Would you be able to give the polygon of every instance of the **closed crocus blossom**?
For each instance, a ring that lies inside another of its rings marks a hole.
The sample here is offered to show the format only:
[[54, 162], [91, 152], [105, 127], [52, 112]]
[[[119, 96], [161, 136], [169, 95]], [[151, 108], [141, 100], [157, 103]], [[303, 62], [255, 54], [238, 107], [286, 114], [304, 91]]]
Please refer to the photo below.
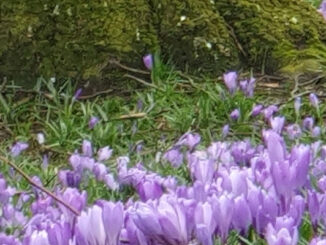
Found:
[[87, 140], [83, 140], [82, 147], [82, 151], [84, 156], [92, 157], [93, 153], [92, 146], [91, 142]]
[[311, 136], [316, 138], [320, 136], [321, 134], [321, 128], [319, 126], [315, 126], [312, 130], [311, 132]]
[[21, 152], [27, 149], [29, 145], [25, 142], [20, 141], [16, 142], [12, 147], [11, 150], [11, 154], [14, 158], [15, 157], [21, 154]]
[[224, 239], [226, 238], [230, 228], [232, 220], [234, 209], [234, 199], [226, 194], [222, 194], [222, 195], [218, 197], [214, 196], [209, 200], [214, 210], [214, 216], [217, 222], [217, 228], [220, 236]]
[[299, 115], [300, 110], [301, 106], [301, 97], [296, 97], [294, 101], [294, 107], [296, 115]]
[[206, 202], [204, 203], [198, 203], [194, 213], [194, 218], [196, 226], [196, 232], [198, 240], [204, 245], [211, 245], [213, 244], [212, 240], [212, 236], [216, 228], [217, 224], [217, 223], [214, 217], [213, 209], [210, 203]]
[[310, 102], [313, 107], [318, 108], [319, 106], [319, 100], [316, 94], [312, 93], [309, 95], [309, 98]]
[[93, 129], [98, 122], [99, 122], [99, 118], [94, 116], [92, 116], [89, 121], [88, 123], [89, 129]]
[[185, 208], [180, 204], [176, 198], [172, 197], [164, 196], [166, 197], [161, 198], [157, 207], [157, 211], [158, 213], [159, 219], [164, 235], [169, 242], [166, 244], [177, 245], [188, 245], [187, 221], [186, 216]]
[[143, 62], [145, 66], [148, 70], [152, 70], [153, 68], [153, 56], [152, 54], [148, 54], [143, 57]]
[[102, 209], [102, 218], [104, 227], [106, 234], [106, 241], [105, 245], [115, 245], [119, 244], [119, 238], [121, 230], [123, 226], [124, 210], [123, 206], [121, 202], [114, 203], [112, 202], [107, 202], [105, 201], [101, 203]]
[[162, 187], [161, 186], [157, 181], [153, 180], [142, 180], [137, 186], [137, 191], [142, 201], [146, 201], [149, 199], [158, 199], [163, 193]]
[[222, 131], [222, 137], [224, 138], [228, 135], [230, 127], [229, 124], [227, 124], [223, 126]]
[[69, 223], [51, 223], [47, 229], [49, 243], [52, 245], [70, 245], [70, 243], [72, 236], [71, 227]]
[[252, 218], [250, 209], [247, 201], [244, 196], [245, 195], [237, 196], [234, 200], [234, 206], [232, 222], [233, 227], [239, 231], [241, 231], [245, 233], [247, 233], [248, 229], [252, 222]]
[[275, 132], [280, 133], [281, 133], [282, 130], [285, 122], [285, 118], [283, 117], [273, 117], [275, 118], [270, 118], [270, 123], [271, 127]]
[[269, 106], [263, 110], [263, 113], [266, 120], [267, 118], [267, 120], [271, 118], [278, 110], [278, 107], [275, 105], [271, 105]]
[[73, 97], [73, 101], [77, 100], [80, 96], [82, 92], [82, 89], [80, 88], [78, 89], [77, 89]]
[[259, 104], [258, 105], [254, 105], [252, 110], [251, 112], [251, 116], [255, 117], [256, 116], [260, 114], [263, 108], [263, 105]]
[[49, 241], [47, 232], [44, 230], [40, 230], [42, 231], [35, 230], [31, 235], [29, 238], [25, 238], [25, 240], [24, 245], [51, 245]]
[[230, 93], [230, 94], [234, 94], [236, 91], [238, 86], [237, 84], [237, 80], [238, 76], [237, 73], [232, 71], [233, 72], [230, 72], [223, 74], [223, 78], [224, 82], [228, 89]]
[[311, 117], [307, 117], [303, 120], [302, 124], [304, 129], [308, 130], [312, 130], [312, 129], [314, 125], [314, 119]]
[[267, 227], [265, 236], [268, 243], [268, 245], [296, 245], [298, 241], [298, 232], [297, 227], [293, 225], [293, 219], [290, 217], [278, 217], [274, 226], [270, 223], [269, 223]]
[[150, 238], [154, 239], [158, 241], [163, 242], [165, 241], [163, 235], [164, 234], [160, 224], [159, 218], [156, 211], [153, 203], [137, 203], [135, 206], [135, 210], [133, 211], [132, 216], [133, 221], [139, 230], [144, 233], [144, 235]]
[[113, 151], [114, 150], [109, 147], [110, 146], [107, 146], [100, 148], [97, 153], [97, 160], [101, 162], [104, 161], [108, 160], [112, 155]]
[[240, 118], [240, 113], [239, 109], [236, 109], [232, 111], [230, 115], [231, 119], [234, 120], [238, 120], [239, 116]]
[[106, 245], [106, 234], [105, 227], [103, 223], [102, 213], [102, 208], [97, 205], [95, 205], [88, 209], [86, 213], [84, 210], [77, 219], [75, 227], [75, 235], [77, 244], [90, 245]]

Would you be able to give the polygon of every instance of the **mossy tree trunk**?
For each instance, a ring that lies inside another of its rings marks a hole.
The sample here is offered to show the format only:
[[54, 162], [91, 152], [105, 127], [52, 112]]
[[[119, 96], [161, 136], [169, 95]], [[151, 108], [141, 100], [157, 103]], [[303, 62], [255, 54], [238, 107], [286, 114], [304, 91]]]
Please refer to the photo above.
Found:
[[19, 80], [34, 80], [39, 76], [63, 78], [68, 77], [80, 79], [104, 80], [121, 75], [108, 61], [112, 59], [118, 59], [123, 63], [136, 68], [143, 68], [142, 59], [143, 54], [160, 51], [164, 60], [170, 60], [180, 69], [193, 73], [203, 73], [214, 76], [229, 69], [237, 69], [241, 67], [253, 67], [257, 70], [266, 69], [271, 73], [285, 68], [291, 71], [296, 64], [306, 64], [302, 61], [309, 61], [313, 69], [323, 67], [326, 59], [326, 23], [320, 14], [308, 3], [302, 0], [167, 0], [98, 0], [89, 2], [80, 0], [31, 0], [27, 1], [13, 0], [3, 0], [0, 4], [0, 75]]

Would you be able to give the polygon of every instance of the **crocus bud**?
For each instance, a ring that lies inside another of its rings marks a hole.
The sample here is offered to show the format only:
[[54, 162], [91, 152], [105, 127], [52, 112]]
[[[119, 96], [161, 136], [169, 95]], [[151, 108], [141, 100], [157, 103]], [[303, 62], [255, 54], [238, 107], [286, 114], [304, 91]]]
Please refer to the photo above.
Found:
[[83, 140], [82, 147], [82, 151], [85, 156], [92, 157], [93, 153], [92, 146], [91, 142], [87, 140]]
[[311, 136], [315, 138], [320, 136], [321, 132], [321, 128], [319, 126], [315, 126], [312, 130], [311, 132]]
[[298, 116], [300, 111], [301, 105], [301, 97], [296, 97], [294, 102], [294, 106], [295, 112]]
[[145, 66], [148, 70], [152, 70], [153, 66], [153, 58], [152, 54], [148, 54], [143, 57], [143, 61]]
[[230, 93], [230, 94], [234, 94], [236, 92], [238, 84], [237, 86], [237, 78], [238, 76], [236, 72], [228, 72], [223, 75], [223, 78], [224, 82], [228, 89]]
[[89, 129], [93, 129], [98, 122], [99, 122], [99, 118], [94, 116], [92, 116], [89, 121], [88, 123]]
[[259, 115], [263, 108], [263, 105], [259, 104], [257, 105], [255, 105], [252, 110], [251, 112], [251, 116], [255, 117], [255, 116]]
[[223, 126], [222, 133], [222, 137], [224, 138], [228, 135], [229, 131], [229, 124], [227, 124]]
[[236, 120], [240, 117], [240, 113], [239, 109], [236, 109], [232, 111], [230, 115], [230, 116], [232, 120]]
[[73, 97], [73, 100], [77, 100], [81, 94], [82, 93], [82, 89], [80, 87], [75, 93]]
[[310, 102], [313, 107], [318, 108], [319, 106], [319, 100], [316, 94], [312, 93], [309, 95], [309, 98]]

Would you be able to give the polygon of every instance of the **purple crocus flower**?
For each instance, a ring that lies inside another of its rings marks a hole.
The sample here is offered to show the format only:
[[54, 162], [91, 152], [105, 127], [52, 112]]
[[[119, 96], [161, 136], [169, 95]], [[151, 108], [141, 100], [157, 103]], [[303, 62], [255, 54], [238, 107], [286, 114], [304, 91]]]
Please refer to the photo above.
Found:
[[314, 125], [314, 118], [310, 117], [306, 117], [303, 121], [302, 124], [303, 128], [310, 131], [310, 129], [311, 131]]
[[107, 168], [104, 164], [100, 163], [95, 163], [92, 171], [93, 171], [94, 174], [97, 179], [98, 180], [103, 181], [105, 176], [107, 173]]
[[280, 133], [281, 133], [282, 130], [285, 122], [285, 117], [273, 117], [275, 118], [270, 118], [270, 123], [271, 127], [275, 132]]
[[60, 181], [64, 186], [71, 187], [79, 187], [80, 181], [81, 181], [81, 177], [80, 173], [68, 170], [60, 170], [58, 174], [58, 177]]
[[236, 109], [232, 111], [230, 115], [231, 119], [235, 121], [236, 120], [240, 117], [240, 113], [239, 109]]
[[187, 146], [190, 150], [192, 150], [200, 143], [201, 139], [200, 135], [196, 133], [192, 134], [193, 133], [187, 133], [183, 135], [176, 144], [175, 146], [183, 145]]
[[83, 140], [82, 147], [82, 151], [84, 156], [90, 157], [94, 156], [93, 155], [92, 145], [91, 142], [87, 140]]
[[153, 58], [152, 54], [148, 54], [143, 57], [143, 62], [145, 66], [148, 70], [152, 70], [153, 68]]
[[271, 105], [269, 106], [263, 110], [263, 113], [266, 120], [267, 118], [267, 120], [271, 118], [274, 114], [274, 113], [278, 111], [278, 107], [275, 105]]
[[263, 105], [259, 104], [257, 105], [255, 105], [252, 110], [251, 112], [251, 116], [255, 117], [255, 116], [259, 115], [263, 108]]
[[89, 129], [93, 129], [98, 122], [99, 122], [99, 118], [95, 116], [92, 116], [89, 121], [88, 123]]
[[235, 93], [237, 89], [237, 80], [238, 76], [237, 73], [232, 71], [233, 72], [230, 72], [223, 74], [223, 78], [224, 82], [228, 89], [231, 95]]
[[244, 196], [245, 195], [243, 195], [236, 197], [234, 200], [234, 208], [232, 222], [233, 227], [239, 231], [244, 231], [242, 232], [247, 233], [248, 229], [252, 222], [252, 218], [250, 209], [247, 201]]
[[284, 217], [278, 217], [276, 220], [276, 224], [273, 226], [270, 222], [267, 227], [265, 236], [267, 241], [269, 245], [279, 245], [283, 244], [290, 245], [296, 245], [298, 241], [298, 231], [297, 227], [293, 224], [294, 222], [292, 218]]
[[[326, 240], [325, 238], [317, 237], [318, 238], [314, 238], [310, 241], [309, 245], [326, 245]], [[326, 14], [325, 12], [324, 18], [326, 19]]]
[[194, 215], [194, 219], [196, 227], [195, 227], [198, 240], [204, 245], [213, 245], [212, 236], [216, 228], [217, 224], [215, 217], [214, 219], [214, 214], [213, 209], [210, 203], [207, 202], [201, 203], [202, 202], [198, 203], [195, 209]]
[[18, 239], [13, 236], [4, 234], [2, 233], [0, 233], [0, 244], [9, 245], [21, 245], [21, 244], [18, 240]]
[[102, 207], [102, 218], [104, 227], [106, 234], [106, 241], [105, 245], [115, 245], [119, 244], [119, 238], [121, 230], [123, 226], [124, 208], [122, 203], [120, 202], [115, 203], [111, 202], [104, 201], [100, 204]]
[[315, 93], [311, 93], [309, 96], [309, 99], [312, 106], [318, 109], [319, 107], [319, 100], [316, 94]]
[[137, 188], [136, 188], [141, 200], [144, 201], [146, 201], [150, 199], [158, 199], [163, 193], [162, 187], [161, 186], [157, 181], [153, 180], [144, 180], [138, 183]]
[[78, 99], [82, 92], [82, 88], [81, 88], [77, 89], [77, 90], [74, 95], [73, 97], [73, 101]]
[[51, 245], [48, 238], [48, 232], [47, 234], [46, 230], [34, 230], [30, 237], [26, 238], [25, 237], [24, 245]]
[[296, 115], [299, 115], [300, 110], [301, 106], [301, 97], [296, 97], [294, 101], [294, 107]]
[[300, 138], [302, 134], [302, 131], [299, 125], [297, 124], [292, 124], [288, 126], [287, 125], [286, 130], [287, 134], [289, 138], [290, 139], [294, 140], [295, 139]]
[[67, 223], [51, 223], [47, 229], [49, 243], [52, 245], [69, 245], [71, 241], [72, 235], [71, 228], [70, 224], [66, 222]]
[[225, 138], [226, 138], [227, 134], [228, 135], [230, 127], [229, 128], [229, 124], [227, 124], [223, 126], [222, 131], [222, 137]]
[[183, 153], [181, 152], [180, 151], [178, 147], [174, 147], [164, 153], [163, 158], [167, 160], [171, 163], [173, 167], [179, 167], [183, 162]]
[[323, 0], [318, 10], [318, 12], [320, 12], [323, 16], [326, 21], [326, 1], [324, 0]]
[[28, 143], [20, 141], [16, 142], [11, 148], [11, 155], [14, 157], [16, 157], [21, 154], [21, 152], [25, 150], [29, 147]]
[[222, 195], [218, 197], [214, 197], [210, 199], [211, 205], [213, 206], [214, 210], [214, 216], [217, 222], [217, 229], [223, 240], [226, 238], [230, 228], [232, 220], [234, 209], [234, 200], [226, 194], [222, 194]]
[[320, 136], [321, 134], [321, 128], [319, 126], [315, 126], [312, 130], [311, 133], [312, 137], [316, 137], [315, 138]]
[[101, 162], [108, 160], [112, 155], [113, 151], [113, 149], [112, 149], [108, 146], [104, 147], [103, 147], [98, 150], [97, 155], [97, 160]]

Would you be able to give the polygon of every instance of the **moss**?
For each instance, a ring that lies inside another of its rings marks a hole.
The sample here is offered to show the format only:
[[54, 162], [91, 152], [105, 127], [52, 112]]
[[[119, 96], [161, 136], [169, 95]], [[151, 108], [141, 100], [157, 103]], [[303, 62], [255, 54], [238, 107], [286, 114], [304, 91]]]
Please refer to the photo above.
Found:
[[[242, 56], [243, 63], [259, 68], [265, 67], [271, 72], [300, 63], [304, 60], [318, 59], [318, 57], [325, 57], [325, 41], [326, 27], [325, 22], [321, 15], [308, 3], [304, 1], [290, 0], [218, 0], [216, 6], [217, 9], [234, 30], [239, 41], [246, 53], [246, 56]], [[322, 62], [321, 58], [317, 63]]]
[[238, 51], [227, 27], [226, 23], [217, 11], [214, 10], [214, 3], [208, 0], [164, 0], [160, 1], [151, 1], [156, 15], [156, 25], [161, 47], [163, 54], [169, 54], [169, 58], [181, 69], [187, 69], [191, 72], [195, 71], [199, 72], [203, 71], [213, 74], [218, 74], [227, 69], [234, 68], [239, 64]]
[[[40, 4], [40, 1], [31, 0], [24, 3], [14, 0], [1, 5], [1, 29], [5, 27], [10, 30], [0, 40], [1, 57], [3, 61], [0, 68], [1, 73], [18, 78], [22, 78], [32, 71], [39, 75], [65, 77], [69, 76], [87, 79], [91, 77], [102, 77], [101, 71], [106, 65], [109, 58], [117, 58], [128, 64], [139, 65], [143, 54], [159, 47], [156, 33], [151, 21], [151, 13], [146, 0], [130, 1], [121, 0], [93, 1], [87, 2], [80, 0], [48, 1], [42, 1], [44, 5]], [[17, 74], [17, 70], [23, 71]], [[3, 23], [8, 23], [6, 27]]]
[[219, 74], [228, 69], [235, 69], [241, 66], [254, 67], [257, 71], [265, 67], [270, 74], [280, 69], [287, 72], [303, 69], [301, 64], [307, 64], [313, 70], [323, 69], [326, 56], [326, 25], [320, 14], [305, 1], [291, 0], [146, 0], [129, 1], [125, 0], [96, 0], [88, 2], [81, 0], [63, 0], [59, 1], [41, 0], [22, 1], [18, 0], [5, 0], [0, 2], [0, 76], [6, 75], [19, 81], [28, 78], [34, 80], [39, 76], [71, 77], [91, 81], [116, 79], [120, 72], [107, 62], [112, 58], [120, 59], [122, 63], [138, 68], [144, 68], [142, 64], [142, 56], [146, 53], [160, 50], [163, 56], [178, 67], [191, 73]]

